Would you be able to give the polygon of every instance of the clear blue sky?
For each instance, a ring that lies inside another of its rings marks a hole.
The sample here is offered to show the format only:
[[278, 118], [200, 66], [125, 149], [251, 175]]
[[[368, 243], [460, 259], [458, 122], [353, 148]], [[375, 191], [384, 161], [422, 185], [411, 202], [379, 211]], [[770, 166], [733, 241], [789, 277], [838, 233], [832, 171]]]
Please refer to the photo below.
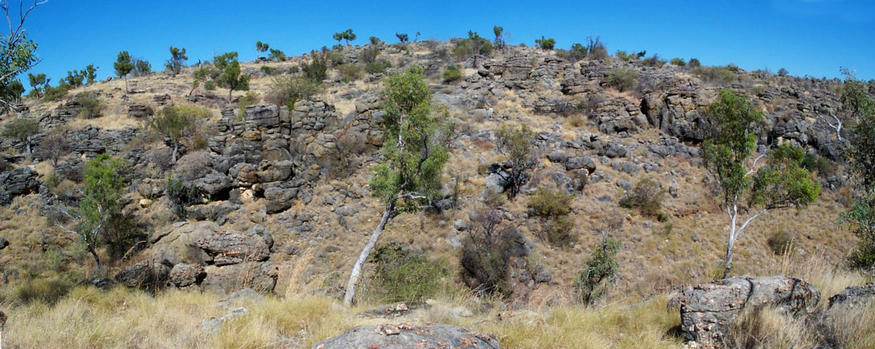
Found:
[[255, 58], [255, 41], [262, 40], [292, 56], [333, 43], [330, 34], [350, 27], [358, 34], [357, 43], [365, 43], [371, 35], [395, 43], [394, 32], [422, 33], [421, 39], [445, 39], [464, 36], [469, 28], [491, 38], [493, 25], [504, 25], [508, 43], [531, 43], [542, 34], [556, 39], [557, 47], [566, 48], [575, 42], [584, 42], [588, 36], [600, 36], [612, 54], [616, 50], [647, 50], [648, 54], [657, 53], [662, 57], [698, 58], [706, 65], [737, 64], [746, 70], [769, 68], [773, 72], [784, 66], [793, 75], [837, 77], [840, 65], [853, 68], [861, 79], [875, 79], [875, 1], [807, 0], [715, 1], [548, 1], [526, 2], [500, 1], [475, 3], [451, 0], [429, 2], [413, 1], [229, 1], [186, 1], [52, 0], [32, 13], [27, 23], [29, 35], [37, 41], [43, 62], [31, 71], [47, 73], [55, 83], [71, 69], [81, 69], [88, 64], [97, 64], [100, 78], [113, 74], [112, 63], [120, 50], [128, 50], [133, 56], [150, 60], [154, 70], [163, 69], [170, 45], [187, 48], [190, 63], [227, 51], [237, 50], [245, 61]]

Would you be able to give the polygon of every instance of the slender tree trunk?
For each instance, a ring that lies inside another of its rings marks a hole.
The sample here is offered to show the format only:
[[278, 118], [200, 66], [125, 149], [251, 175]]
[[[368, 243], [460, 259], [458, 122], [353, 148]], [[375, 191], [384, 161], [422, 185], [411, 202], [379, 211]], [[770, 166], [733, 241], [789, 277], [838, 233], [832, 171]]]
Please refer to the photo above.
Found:
[[28, 156], [31, 155], [31, 146], [30, 137], [28, 137], [25, 141], [26, 149], [26, 153]]
[[125, 85], [125, 96], [129, 91], [128, 85], [127, 81], [126, 76], [127, 75], [123, 76], [123, 78]]
[[360, 276], [362, 267], [383, 232], [385, 226], [394, 213], [394, 203], [390, 203], [386, 207], [379, 223], [373, 232], [367, 243], [362, 250], [355, 264], [354, 265], [349, 278], [344, 299], [344, 304], [348, 306], [352, 304], [353, 299], [355, 295], [355, 288]]
[[732, 256], [734, 244], [737, 236], [737, 206], [734, 204], [732, 208], [726, 208], [730, 218], [730, 227], [729, 236], [726, 253], [724, 269], [722, 278], [724, 279], [729, 277], [731, 272], [732, 262]]
[[174, 145], [172, 153], [172, 160], [171, 162], [175, 164], [177, 161], [178, 147], [178, 143], [174, 141]]
[[232, 94], [233, 88], [229, 88], [229, 103], [232, 103]]
[[99, 268], [101, 265], [100, 261], [99, 256], [96, 250], [93, 246], [89, 246], [88, 249], [94, 259], [96, 264], [96, 268]]

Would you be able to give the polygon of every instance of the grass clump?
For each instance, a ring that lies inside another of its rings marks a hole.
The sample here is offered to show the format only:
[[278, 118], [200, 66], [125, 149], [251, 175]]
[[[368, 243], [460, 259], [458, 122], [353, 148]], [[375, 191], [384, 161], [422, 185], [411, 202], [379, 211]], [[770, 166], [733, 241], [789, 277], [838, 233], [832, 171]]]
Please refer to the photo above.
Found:
[[539, 188], [530, 198], [528, 203], [528, 207], [531, 213], [546, 219], [546, 228], [542, 235], [544, 239], [557, 246], [564, 246], [573, 241], [573, 237], [572, 232], [574, 228], [574, 223], [570, 217], [568, 217], [571, 211], [571, 203], [574, 197], [559, 190], [552, 190], [544, 188]]
[[462, 79], [462, 74], [460, 70], [454, 65], [449, 65], [442, 74], [443, 81], [446, 83], [454, 82]]
[[[728, 67], [719, 67], [697, 66], [690, 71], [704, 81], [717, 84], [724, 85], [730, 84], [738, 79], [737, 73]], [[689, 66], [693, 67], [695, 65], [691, 59]]]
[[771, 251], [776, 255], [783, 255], [787, 253], [792, 244], [792, 236], [785, 231], [781, 230], [772, 233], [767, 240], [767, 244]]
[[286, 106], [293, 111], [295, 103], [299, 100], [306, 99], [321, 91], [321, 80], [314, 80], [300, 77], [286, 76], [278, 76], [272, 80], [266, 100], [273, 104]]
[[82, 107], [77, 115], [85, 119], [91, 119], [96, 118], [101, 116], [102, 112], [103, 106], [99, 98], [95, 94], [89, 93], [82, 93], [84, 94], [76, 95], [75, 99]]

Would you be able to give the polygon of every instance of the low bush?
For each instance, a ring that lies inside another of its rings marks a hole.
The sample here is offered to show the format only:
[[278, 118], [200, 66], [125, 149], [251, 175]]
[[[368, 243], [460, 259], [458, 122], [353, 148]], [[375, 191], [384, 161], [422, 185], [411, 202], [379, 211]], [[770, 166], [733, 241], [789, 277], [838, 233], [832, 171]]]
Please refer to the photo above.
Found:
[[[738, 79], [736, 72], [727, 67], [710, 67], [698, 66], [691, 71], [701, 79], [706, 82], [724, 85], [732, 83]], [[692, 59], [689, 64], [692, 68], [694, 65]]]
[[384, 73], [387, 69], [392, 67], [392, 63], [387, 60], [381, 60], [366, 64], [364, 69], [367, 73], [372, 74]]
[[574, 241], [574, 235], [572, 234], [574, 227], [574, 223], [570, 217], [566, 216], [560, 216], [552, 220], [549, 224], [546, 239], [549, 242], [555, 246], [566, 246]]
[[836, 167], [834, 163], [825, 158], [812, 153], [806, 153], [802, 161], [801, 166], [805, 169], [817, 173], [819, 177], [823, 178], [827, 178], [836, 175]]
[[362, 77], [362, 68], [360, 65], [352, 63], [346, 63], [348, 64], [343, 64], [339, 66], [339, 70], [342, 78], [342, 81], [347, 83], [358, 80]]
[[76, 101], [81, 104], [81, 108], [78, 114], [81, 118], [90, 119], [100, 117], [102, 113], [103, 106], [99, 98], [95, 94], [89, 93], [83, 93], [75, 97]]
[[168, 176], [165, 187], [165, 194], [171, 203], [175, 214], [179, 217], [185, 217], [185, 206], [197, 202], [198, 197], [197, 192], [195, 189], [187, 185], [183, 180], [169, 176]]
[[25, 279], [12, 289], [7, 301], [19, 302], [23, 304], [28, 304], [34, 302], [40, 302], [46, 304], [54, 304], [65, 296], [74, 286], [70, 281], [55, 277], [37, 278]]
[[65, 97], [71, 88], [70, 86], [62, 83], [55, 87], [49, 86], [51, 85], [46, 84], [44, 89], [44, 93], [42, 97], [44, 101], [56, 101], [61, 99]]
[[360, 59], [363, 63], [368, 64], [376, 62], [376, 58], [380, 53], [379, 47], [373, 45], [364, 48], [360, 54]]
[[301, 69], [303, 72], [306, 78], [312, 81], [321, 83], [325, 79], [327, 78], [327, 63], [326, 59], [323, 55], [314, 52], [312, 55], [312, 59], [311, 62], [302, 65]]
[[245, 95], [238, 98], [238, 116], [242, 118], [245, 114], [245, 110], [247, 106], [253, 105], [259, 102], [260, 97], [256, 92], [248, 91]]
[[444, 259], [433, 260], [421, 255], [406, 251], [397, 244], [391, 244], [377, 248], [371, 259], [376, 263], [375, 278], [378, 287], [370, 293], [384, 302], [421, 301], [432, 298], [448, 285], [448, 279], [450, 275], [449, 262]]
[[305, 78], [289, 76], [278, 76], [273, 79], [270, 85], [269, 91], [266, 96], [266, 100], [270, 103], [278, 105], [285, 105], [293, 111], [295, 103], [299, 100], [306, 99], [317, 93], [321, 90], [321, 80], [317, 81]]
[[614, 88], [621, 92], [633, 89], [638, 77], [637, 72], [629, 68], [623, 67], [618, 67], [609, 72], [605, 79], [606, 85]]
[[604, 238], [599, 244], [593, 247], [590, 258], [586, 261], [583, 269], [578, 276], [575, 284], [579, 301], [585, 304], [590, 304], [604, 295], [607, 291], [608, 285], [616, 276], [619, 271], [619, 262], [616, 257], [621, 245], [618, 240], [608, 238]]
[[791, 246], [792, 242], [792, 236], [785, 231], [780, 230], [772, 233], [767, 240], [767, 245], [772, 251], [775, 255], [784, 255], [788, 250]]
[[458, 81], [462, 78], [462, 74], [460, 70], [454, 65], [449, 65], [445, 70], [442, 75], [443, 81], [447, 83], [452, 82]]
[[457, 41], [453, 52], [457, 59], [461, 60], [474, 55], [482, 55], [486, 56], [490, 55], [493, 50], [493, 46], [492, 42], [480, 36], [476, 32], [470, 31], [468, 33], [468, 38], [462, 39]]
[[675, 57], [670, 60], [670, 63], [673, 65], [682, 67], [687, 65], [685, 60], [681, 58]]
[[641, 64], [642, 64], [649, 67], [660, 67], [666, 64], [665, 60], [660, 59], [658, 55], [654, 54], [653, 56], [641, 60]]
[[[660, 184], [650, 179], [643, 179], [636, 183], [634, 188], [626, 193], [620, 200], [619, 205], [625, 208], [638, 208], [643, 215], [651, 217], [659, 217], [661, 213], [661, 206], [665, 192]], [[660, 219], [661, 222], [666, 219]]]
[[471, 225], [468, 236], [463, 240], [460, 261], [462, 279], [467, 286], [482, 294], [494, 294], [507, 295], [511, 292], [508, 278], [510, 269], [510, 261], [512, 257], [523, 257], [528, 255], [528, 249], [519, 241], [524, 241], [524, 237], [515, 227], [502, 225], [503, 213], [496, 209], [485, 208], [475, 211], [471, 218]]
[[549, 218], [554, 218], [567, 215], [571, 212], [571, 204], [573, 196], [562, 192], [558, 190], [550, 190], [542, 187], [537, 189], [535, 193], [530, 196], [528, 204], [528, 208], [534, 215]]

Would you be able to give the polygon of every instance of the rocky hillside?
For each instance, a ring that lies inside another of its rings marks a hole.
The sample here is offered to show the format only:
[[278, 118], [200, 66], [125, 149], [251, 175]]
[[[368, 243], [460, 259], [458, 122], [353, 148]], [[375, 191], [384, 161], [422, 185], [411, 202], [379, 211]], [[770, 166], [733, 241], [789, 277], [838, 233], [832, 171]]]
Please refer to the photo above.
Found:
[[[504, 223], [518, 228], [523, 249], [511, 263], [509, 304], [516, 309], [575, 303], [574, 284], [586, 259], [605, 234], [620, 241], [619, 275], [606, 299], [639, 299], [713, 279], [721, 270], [728, 220], [718, 206], [718, 196], [703, 167], [699, 148], [712, 124], [703, 112], [723, 88], [745, 95], [767, 117], [757, 136], [759, 153], [786, 141], [802, 147], [815, 159], [817, 180], [824, 188], [818, 201], [803, 209], [770, 212], [752, 224], [736, 244], [736, 273], [763, 275], [790, 271], [797, 262], [815, 259], [840, 266], [857, 240], [835, 220], [852, 195], [839, 157], [840, 141], [829, 122], [838, 111], [837, 81], [809, 79], [723, 67], [687, 67], [642, 60], [570, 60], [552, 51], [512, 46], [487, 56], [473, 55], [460, 60], [452, 54], [455, 43], [425, 41], [404, 46], [383, 44], [348, 47], [332, 52], [334, 61], [316, 93], [289, 106], [273, 104], [276, 77], [297, 76], [318, 52], [278, 62], [245, 62], [242, 71], [252, 75], [249, 92], [234, 91], [229, 103], [226, 91], [192, 88], [192, 67], [175, 76], [165, 73], [97, 83], [70, 91], [57, 102], [30, 101], [2, 119], [7, 123], [18, 115], [39, 121], [39, 133], [30, 140], [33, 155], [26, 155], [26, 143], [8, 138], [0, 142], [9, 170], [0, 174], [0, 213], [4, 218], [2, 233], [9, 244], [0, 254], [4, 284], [13, 285], [24, 280], [70, 274], [96, 284], [116, 282], [149, 290], [172, 288], [230, 293], [243, 288], [282, 295], [293, 289], [340, 298], [355, 258], [379, 220], [382, 207], [369, 191], [370, 168], [380, 160], [382, 81], [387, 74], [421, 66], [433, 93], [433, 104], [446, 111], [452, 129], [442, 197], [434, 198], [428, 211], [395, 217], [379, 244], [413, 255], [445, 260], [454, 289], [465, 289], [459, 266], [462, 243], [484, 207], [497, 207]], [[69, 212], [82, 199], [82, 165], [100, 153], [124, 159], [131, 182], [120, 202], [129, 220], [115, 229], [127, 239], [124, 249], [101, 248], [98, 252], [109, 265], [97, 271], [73, 232]], [[504, 199], [509, 170], [496, 147], [497, 131], [507, 125], [525, 125], [534, 131], [537, 162], [516, 200]], [[211, 113], [179, 146], [179, 160], [172, 162], [174, 143], [149, 129], [149, 121], [166, 106], [206, 107]], [[571, 195], [568, 238], [555, 242], [547, 235], [551, 222], [532, 213], [529, 204], [540, 187]], [[653, 180], [666, 194], [657, 215], [651, 216], [620, 206], [621, 199], [643, 179]], [[363, 64], [364, 51], [377, 49], [376, 62], [390, 62], [384, 73], [347, 74], [342, 68]], [[774, 253], [768, 241], [778, 235], [792, 241], [789, 254]], [[168, 196], [168, 180], [191, 193], [182, 202]], [[378, 263], [368, 263], [365, 281], [380, 279]], [[445, 79], [443, 74], [450, 65], [460, 68], [460, 80]], [[54, 152], [53, 134], [65, 140], [62, 152]], [[90, 105], [95, 98], [101, 106], [96, 114]]]

